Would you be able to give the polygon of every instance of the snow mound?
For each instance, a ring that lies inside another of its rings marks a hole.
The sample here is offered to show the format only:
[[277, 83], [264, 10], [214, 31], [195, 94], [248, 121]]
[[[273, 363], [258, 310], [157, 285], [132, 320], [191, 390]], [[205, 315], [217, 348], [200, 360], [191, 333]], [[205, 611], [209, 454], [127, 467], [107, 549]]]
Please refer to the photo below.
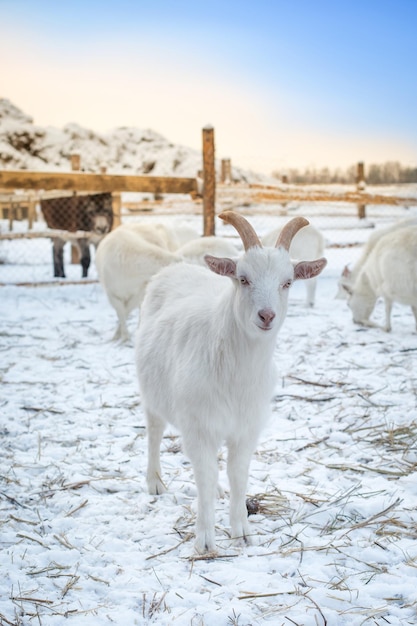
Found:
[[[165, 176], [195, 177], [202, 168], [202, 156], [201, 152], [185, 146], [174, 144], [153, 130], [122, 126], [102, 134], [83, 127], [76, 123], [68, 123], [61, 129], [48, 126], [44, 127], [34, 124], [33, 119], [8, 100], [0, 97], [0, 169], [21, 169], [39, 171], [67, 171], [71, 169], [70, 162], [71, 153], [80, 153], [82, 170], [86, 172], [99, 172], [103, 166], [109, 174], [123, 174]], [[259, 182], [265, 179], [263, 175], [233, 167], [232, 175], [234, 180], [244, 182]], [[215, 166], [220, 173], [220, 161]]]

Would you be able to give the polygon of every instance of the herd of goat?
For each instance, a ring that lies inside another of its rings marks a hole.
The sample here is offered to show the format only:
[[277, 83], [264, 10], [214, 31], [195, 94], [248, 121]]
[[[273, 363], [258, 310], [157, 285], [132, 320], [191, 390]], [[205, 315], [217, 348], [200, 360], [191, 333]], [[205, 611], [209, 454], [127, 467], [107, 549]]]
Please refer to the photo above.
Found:
[[[96, 252], [96, 263], [99, 279], [117, 315], [118, 323], [114, 339], [128, 340], [127, 318], [132, 311], [140, 308], [149, 279], [167, 265], [184, 261], [205, 266], [205, 254], [235, 257], [239, 255], [239, 248], [229, 240], [221, 237], [201, 237], [192, 229], [186, 226], [173, 227], [162, 224], [133, 223], [120, 226], [103, 239]], [[347, 299], [355, 323], [366, 326], [377, 326], [370, 318], [379, 297], [384, 299], [386, 316], [384, 330], [391, 331], [391, 312], [394, 301], [411, 307], [417, 324], [417, 216], [399, 221], [391, 226], [379, 229], [372, 233], [364, 247], [361, 256], [351, 270], [346, 266], [340, 278], [337, 297]], [[325, 241], [322, 233], [310, 223], [296, 234], [290, 248], [291, 258], [309, 260], [324, 256]], [[317, 278], [306, 279], [306, 306], [314, 306]], [[281, 229], [275, 229], [262, 238], [263, 245], [272, 246]]]
[[[204, 253], [236, 256], [240, 250], [229, 241], [219, 237], [199, 238], [198, 233], [189, 227], [169, 227], [162, 224], [141, 224], [123, 225], [112, 231], [113, 222], [112, 197], [110, 193], [102, 193], [41, 200], [41, 210], [49, 228], [72, 231], [89, 231], [96, 236], [96, 241], [101, 241], [96, 254], [96, 261], [99, 277], [110, 303], [117, 313], [118, 323], [114, 338], [128, 340], [127, 318], [133, 310], [140, 307], [147, 283], [165, 265], [185, 261], [205, 265]], [[345, 268], [339, 280], [338, 297], [347, 299], [352, 312], [354, 322], [366, 326], [376, 326], [370, 319], [378, 297], [384, 298], [386, 315], [384, 330], [391, 331], [391, 312], [393, 303], [397, 302], [411, 307], [417, 324], [417, 216], [400, 220], [391, 226], [376, 230], [369, 238], [364, 247], [361, 257], [352, 269]], [[324, 238], [318, 229], [310, 224], [295, 236], [290, 252], [292, 258], [304, 258], [308, 260], [322, 256], [324, 249]], [[56, 237], [53, 241], [54, 277], [65, 277], [63, 254], [64, 240]], [[77, 239], [83, 278], [87, 276], [91, 260], [89, 238]], [[316, 282], [314, 278], [306, 281], [307, 305], [314, 306]], [[278, 231], [274, 230], [262, 238], [263, 245], [273, 245]]]
[[[143, 411], [146, 417], [148, 449], [147, 482], [149, 494], [160, 495], [166, 490], [160, 464], [160, 446], [167, 422], [173, 425], [181, 432], [184, 449], [191, 462], [197, 487], [196, 550], [200, 553], [215, 551], [215, 501], [218, 490], [218, 450], [223, 443], [228, 447], [227, 470], [230, 488], [230, 522], [232, 539], [249, 544], [250, 534], [245, 498], [250, 462], [261, 430], [267, 418], [276, 380], [274, 353], [277, 334], [286, 316], [289, 290], [294, 280], [306, 280], [307, 306], [314, 306], [316, 279], [326, 265], [323, 235], [303, 217], [292, 218], [284, 227], [259, 238], [252, 226], [241, 214], [227, 210], [218, 216], [234, 227], [240, 237], [243, 249], [223, 237], [201, 237], [187, 226], [169, 227], [163, 224], [123, 224], [105, 235], [97, 247], [95, 259], [99, 280], [119, 318], [114, 339], [128, 340], [127, 318], [134, 309], [140, 309], [140, 319], [135, 338], [135, 358]], [[375, 232], [369, 239], [360, 258], [350, 272], [346, 267], [339, 281], [340, 297], [347, 297], [355, 322], [371, 327], [370, 317], [378, 297], [384, 297], [386, 308], [385, 330], [390, 330], [391, 307], [394, 301], [411, 306], [417, 323], [417, 217]]]

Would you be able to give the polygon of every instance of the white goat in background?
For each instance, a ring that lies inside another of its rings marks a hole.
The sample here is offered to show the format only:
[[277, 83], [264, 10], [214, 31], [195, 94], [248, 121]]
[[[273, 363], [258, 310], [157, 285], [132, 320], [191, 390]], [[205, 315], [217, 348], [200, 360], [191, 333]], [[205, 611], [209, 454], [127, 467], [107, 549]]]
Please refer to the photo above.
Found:
[[162, 224], [135, 224], [119, 226], [102, 240], [97, 250], [95, 261], [99, 279], [110, 303], [116, 311], [118, 323], [113, 339], [125, 341], [129, 339], [127, 320], [132, 311], [140, 307], [150, 278], [164, 267], [172, 263], [186, 261], [203, 264], [203, 253], [238, 255], [237, 249], [232, 243], [218, 237], [199, 237], [197, 233], [188, 227], [170, 228]]
[[338, 291], [336, 295], [336, 299], [348, 299], [353, 286], [371, 251], [381, 238], [398, 230], [411, 226], [417, 226], [417, 216], [413, 217], [400, 220], [389, 226], [383, 228], [379, 228], [370, 235], [363, 248], [360, 256], [353, 267], [351, 271], [347, 265], [346, 265], [338, 282]]
[[187, 264], [178, 264], [165, 268], [150, 281], [141, 310], [141, 318], [136, 337], [136, 363], [142, 402], [147, 421], [148, 449], [147, 483], [150, 494], [160, 494], [165, 491], [160, 464], [160, 446], [165, 426], [170, 421], [182, 434], [185, 451], [192, 463], [198, 494], [198, 505], [195, 546], [198, 552], [215, 550], [215, 500], [218, 474], [217, 455], [219, 447], [225, 442], [228, 449], [227, 468], [230, 486], [230, 522], [233, 537], [249, 541], [249, 529], [245, 499], [250, 460], [260, 432], [268, 416], [277, 374], [273, 356], [278, 331], [286, 316], [289, 288], [294, 280], [310, 278], [319, 274], [327, 262], [321, 259], [293, 264], [288, 253], [291, 240], [297, 231], [309, 223], [302, 217], [295, 218], [284, 227], [274, 248], [264, 248], [252, 227], [242, 216], [228, 210], [219, 216], [235, 227], [243, 241], [245, 252], [236, 259], [205, 256], [208, 268]]
[[137, 234], [152, 243], [171, 251], [175, 251], [180, 247], [189, 241], [199, 238], [198, 232], [194, 229], [186, 224], [182, 224], [169, 225], [164, 223], [156, 222], [147, 223], [145, 222], [131, 222], [120, 225], [118, 228], [126, 229]]
[[[294, 237], [290, 246], [289, 252], [292, 259], [296, 259], [313, 260], [322, 257], [324, 253], [325, 241], [321, 232], [314, 226], [310, 223], [309, 225], [301, 229]], [[306, 307], [314, 307], [317, 282], [317, 278], [314, 277], [305, 281], [306, 293]], [[273, 246], [282, 228], [276, 228], [262, 237], [262, 243], [266, 246]]]
[[368, 254], [359, 271], [353, 283], [343, 286], [348, 293], [348, 304], [352, 311], [354, 322], [362, 325], [376, 327], [377, 325], [369, 319], [378, 298], [383, 296], [385, 304], [385, 324], [384, 328], [387, 332], [391, 330], [391, 314], [393, 302], [411, 306], [416, 322], [417, 330], [417, 225], [397, 229], [379, 238]]

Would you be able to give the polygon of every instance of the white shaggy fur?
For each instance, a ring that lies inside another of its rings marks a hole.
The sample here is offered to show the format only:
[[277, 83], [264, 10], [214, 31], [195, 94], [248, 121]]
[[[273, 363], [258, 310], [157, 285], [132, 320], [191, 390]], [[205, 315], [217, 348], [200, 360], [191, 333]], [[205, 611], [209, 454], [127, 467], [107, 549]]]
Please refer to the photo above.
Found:
[[137, 234], [152, 243], [171, 251], [175, 251], [187, 242], [198, 238], [199, 234], [192, 228], [185, 224], [168, 225], [164, 223], [154, 222], [147, 223], [145, 222], [132, 222], [120, 225], [118, 228], [127, 229]]
[[393, 302], [411, 306], [416, 322], [417, 330], [417, 226], [409, 226], [394, 230], [379, 238], [368, 254], [352, 284], [344, 287], [349, 291], [348, 303], [352, 311], [354, 322], [360, 324], [368, 326], [377, 326], [369, 320], [378, 297], [383, 297], [385, 304], [385, 323], [384, 330], [391, 331], [391, 313]]
[[[292, 259], [296, 259], [313, 260], [322, 257], [324, 253], [325, 241], [321, 232], [314, 226], [310, 223], [309, 225], [299, 231], [294, 237], [290, 246], [289, 252]], [[314, 307], [317, 282], [317, 277], [305, 281], [306, 293], [306, 307]], [[265, 235], [262, 239], [262, 243], [266, 246], [273, 246], [282, 228], [276, 228]]]
[[[147, 483], [150, 494], [161, 494], [166, 490], [161, 475], [159, 449], [166, 423], [170, 422], [180, 430], [185, 451], [192, 463], [198, 494], [198, 505], [195, 546], [198, 552], [215, 550], [215, 521], [214, 517], [218, 470], [217, 455], [219, 447], [225, 442], [228, 449], [227, 469], [230, 486], [230, 522], [233, 537], [249, 541], [250, 528], [248, 524], [245, 497], [250, 460], [260, 432], [267, 418], [276, 380], [276, 372], [273, 356], [278, 331], [286, 315], [289, 288], [293, 280], [316, 276], [326, 264], [324, 259], [292, 265], [286, 247], [263, 248], [259, 245], [245, 245], [246, 252], [236, 260], [205, 255], [208, 268], [184, 263], [169, 266], [161, 271], [150, 281], [141, 310], [141, 318], [136, 337], [136, 360], [141, 398], [147, 421], [148, 445]], [[229, 211], [219, 216], [234, 224], [236, 213]]]
[[187, 242], [177, 250], [177, 254], [181, 256], [186, 262], [193, 263], [206, 266], [204, 258], [206, 254], [209, 254], [217, 256], [229, 256], [234, 257], [239, 254], [237, 247], [230, 241], [224, 238], [216, 236], [207, 236]]

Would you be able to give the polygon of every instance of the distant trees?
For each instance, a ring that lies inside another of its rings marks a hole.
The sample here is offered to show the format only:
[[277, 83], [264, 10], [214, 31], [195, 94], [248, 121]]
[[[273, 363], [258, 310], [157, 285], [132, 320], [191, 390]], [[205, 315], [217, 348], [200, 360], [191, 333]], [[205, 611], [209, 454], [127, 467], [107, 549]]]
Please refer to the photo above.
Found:
[[368, 172], [366, 177], [368, 184], [393, 183], [406, 183], [417, 182], [417, 167], [414, 168], [410, 167], [404, 167], [398, 162], [387, 162], [380, 165], [373, 164], [369, 166]]
[[[319, 169], [312, 168], [308, 168], [303, 171], [293, 168], [281, 172], [277, 171], [272, 172], [272, 177], [282, 180], [284, 176], [289, 183], [327, 184], [335, 183], [348, 184], [354, 184], [356, 181], [357, 168], [356, 164], [344, 170], [340, 168], [332, 170], [328, 167], [324, 167]], [[369, 184], [417, 183], [417, 167], [411, 167], [403, 166], [397, 161], [390, 161], [380, 164], [371, 164], [365, 168], [365, 180]]]

